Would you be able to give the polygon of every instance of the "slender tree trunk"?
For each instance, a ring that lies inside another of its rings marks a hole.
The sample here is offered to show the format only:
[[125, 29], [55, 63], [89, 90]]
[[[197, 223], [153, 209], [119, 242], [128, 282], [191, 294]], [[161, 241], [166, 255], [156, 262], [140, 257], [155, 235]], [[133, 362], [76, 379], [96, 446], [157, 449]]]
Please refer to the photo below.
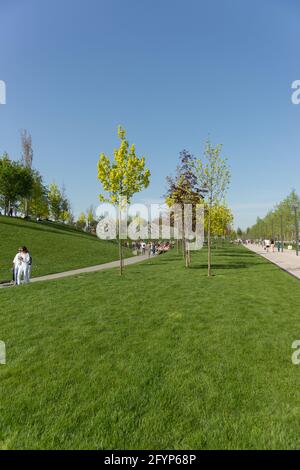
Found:
[[27, 219], [29, 215], [29, 201], [26, 197], [24, 200], [24, 214]]
[[185, 241], [185, 267], [188, 268], [189, 266], [189, 262], [188, 258], [189, 256], [188, 251], [188, 247], [186, 239]]
[[120, 237], [119, 238], [119, 252], [120, 268], [120, 275], [124, 274], [123, 273], [123, 260], [122, 245]]
[[183, 257], [186, 269], [188, 266], [187, 247], [187, 244], [185, 236], [185, 230], [184, 215], [184, 211], [183, 214], [183, 225], [182, 223], [183, 229]]
[[208, 225], [208, 277], [211, 277], [211, 210], [209, 210]]

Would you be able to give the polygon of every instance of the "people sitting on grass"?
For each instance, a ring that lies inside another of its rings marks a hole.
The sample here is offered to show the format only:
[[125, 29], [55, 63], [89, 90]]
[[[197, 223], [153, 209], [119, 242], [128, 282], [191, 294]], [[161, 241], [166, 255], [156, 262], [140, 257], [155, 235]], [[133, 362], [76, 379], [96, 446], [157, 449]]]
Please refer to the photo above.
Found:
[[31, 271], [32, 259], [28, 250], [25, 245], [21, 248], [19, 248], [18, 252], [15, 257], [13, 261], [13, 280], [16, 285], [20, 285], [23, 283], [28, 283], [30, 280]]

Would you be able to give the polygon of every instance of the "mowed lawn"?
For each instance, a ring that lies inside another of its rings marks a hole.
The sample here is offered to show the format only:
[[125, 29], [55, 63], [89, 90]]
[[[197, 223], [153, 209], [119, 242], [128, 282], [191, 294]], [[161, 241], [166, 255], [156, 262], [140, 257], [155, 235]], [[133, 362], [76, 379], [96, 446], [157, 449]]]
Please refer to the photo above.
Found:
[[[32, 276], [37, 276], [105, 263], [118, 259], [118, 247], [115, 242], [103, 241], [94, 236], [61, 224], [57, 224], [49, 222], [34, 222], [21, 219], [1, 216], [0, 219], [0, 281], [10, 280], [12, 276], [11, 270], [12, 266], [12, 261], [19, 247], [25, 245], [29, 249], [33, 259]], [[125, 248], [125, 257], [132, 256], [131, 251]]]
[[7, 364], [0, 366], [0, 449], [83, 449], [187, 449], [300, 448], [300, 367], [291, 364], [292, 342], [300, 337], [300, 282], [240, 246], [214, 250], [214, 278], [206, 278], [206, 252], [193, 253], [192, 268], [185, 271], [181, 257], [174, 252], [128, 268], [121, 279], [116, 269], [62, 280], [39, 283], [0, 291], [0, 337], [7, 345]]

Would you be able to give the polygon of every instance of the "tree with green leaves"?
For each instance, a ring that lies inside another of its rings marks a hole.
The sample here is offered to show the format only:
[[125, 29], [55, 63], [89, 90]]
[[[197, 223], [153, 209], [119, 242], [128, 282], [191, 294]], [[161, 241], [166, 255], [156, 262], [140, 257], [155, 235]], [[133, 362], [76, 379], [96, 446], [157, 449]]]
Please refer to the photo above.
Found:
[[120, 144], [119, 148], [114, 150], [114, 157], [113, 161], [103, 153], [101, 153], [98, 163], [98, 178], [106, 194], [100, 194], [100, 201], [105, 201], [110, 202], [118, 208], [119, 218], [119, 237], [120, 273], [122, 276], [123, 268], [123, 262], [122, 245], [120, 236], [120, 232], [122, 213], [124, 203], [130, 203], [133, 195], [145, 188], [148, 187], [150, 179], [150, 171], [145, 166], [145, 157], [139, 158], [136, 154], [134, 145], [129, 146], [129, 142], [126, 138], [126, 131], [119, 125], [118, 132], [118, 136], [120, 140]]
[[233, 223], [233, 215], [231, 211], [228, 207], [223, 204], [214, 204], [211, 208], [207, 207], [206, 210], [206, 215], [210, 210], [210, 217], [207, 216], [205, 220], [205, 229], [208, 234], [208, 224], [210, 219], [211, 234], [218, 237], [225, 237], [228, 232], [230, 232], [232, 221]]
[[82, 212], [81, 212], [76, 222], [76, 228], [80, 230], [84, 230], [86, 227], [86, 217], [84, 213]]
[[59, 221], [60, 219], [62, 208], [62, 194], [58, 187], [56, 183], [51, 183], [49, 186], [48, 196], [50, 216], [55, 220], [53, 221]]
[[208, 259], [208, 276], [211, 277], [211, 245], [212, 223], [212, 210], [213, 206], [223, 204], [230, 181], [230, 171], [227, 163], [227, 159], [221, 156], [222, 146], [219, 144], [214, 147], [208, 139], [205, 144], [204, 155], [203, 159], [197, 159], [196, 166], [196, 172], [199, 185], [206, 189], [205, 197], [206, 203], [208, 207], [207, 222]]
[[37, 218], [48, 218], [49, 214], [48, 189], [46, 187], [43, 182], [42, 177], [37, 171], [33, 171], [33, 184], [31, 194], [29, 210], [29, 214]]
[[96, 231], [97, 223], [98, 223], [95, 217], [95, 212], [93, 206], [90, 206], [86, 213], [87, 229], [87, 231], [91, 233], [95, 233]]
[[[203, 190], [198, 184], [197, 177], [195, 173], [195, 165], [196, 161], [195, 157], [186, 150], [180, 151], [180, 154], [175, 177], [169, 176], [167, 178], [167, 192], [165, 196], [167, 205], [170, 207], [177, 205], [181, 207], [182, 215], [182, 222], [183, 228], [182, 239], [183, 255], [185, 267], [189, 267], [190, 263], [190, 254], [188, 241], [186, 239], [185, 235], [184, 216], [183, 218], [185, 204], [191, 204], [193, 213], [193, 226], [195, 226], [195, 220], [196, 206], [203, 201]], [[174, 224], [172, 217], [175, 214], [171, 214], [171, 224]]]
[[4, 209], [4, 215], [11, 214], [13, 207], [17, 201], [23, 198], [29, 197], [30, 196], [33, 184], [33, 178], [31, 169], [24, 167], [21, 163], [11, 160], [10, 159], [6, 152], [0, 159], [0, 189], [1, 203]]

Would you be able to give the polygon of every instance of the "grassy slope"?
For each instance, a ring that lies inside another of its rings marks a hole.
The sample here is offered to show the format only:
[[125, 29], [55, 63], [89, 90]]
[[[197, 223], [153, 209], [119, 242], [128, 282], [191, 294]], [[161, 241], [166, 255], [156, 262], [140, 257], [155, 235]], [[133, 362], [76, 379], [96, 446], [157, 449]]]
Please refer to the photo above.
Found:
[[300, 336], [300, 286], [299, 282], [241, 246], [215, 252], [215, 278], [206, 278], [205, 250], [194, 255], [193, 267], [186, 272], [182, 266], [182, 259], [174, 253], [128, 268], [124, 278], [120, 278], [115, 270], [0, 291], [0, 338], [7, 343], [7, 366], [0, 366], [0, 448], [182, 448], [298, 448], [300, 444], [298, 425], [300, 418], [300, 368], [291, 364], [292, 342]]
[[[21, 219], [0, 216], [0, 244], [1, 248], [0, 255], [0, 280], [7, 280], [11, 278], [11, 271], [12, 261], [16, 253], [19, 246], [26, 245], [29, 249], [33, 259], [32, 276], [36, 276], [89, 266], [103, 263], [118, 259], [118, 248], [115, 243], [100, 240], [96, 237], [60, 224], [28, 222]], [[131, 255], [130, 250], [126, 250], [126, 257]]]

